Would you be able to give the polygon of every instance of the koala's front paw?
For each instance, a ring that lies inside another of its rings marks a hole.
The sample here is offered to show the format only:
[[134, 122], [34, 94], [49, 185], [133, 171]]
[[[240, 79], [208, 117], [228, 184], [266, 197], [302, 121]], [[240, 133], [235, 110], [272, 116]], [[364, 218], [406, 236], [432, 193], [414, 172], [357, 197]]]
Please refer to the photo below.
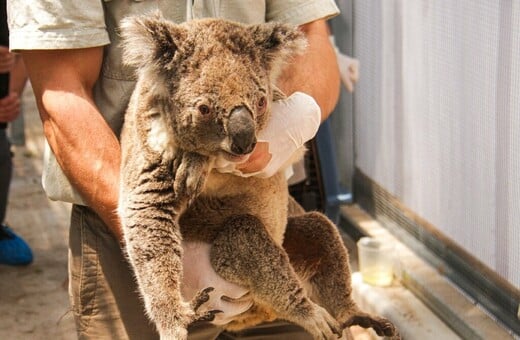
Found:
[[323, 308], [321, 306], [315, 305], [315, 309], [313, 315], [309, 320], [305, 322], [305, 328], [312, 334], [314, 339], [324, 340], [337, 339], [342, 335], [342, 329], [337, 321]]
[[187, 339], [187, 328], [183, 327], [177, 327], [179, 328], [168, 329], [163, 331], [159, 331], [159, 336], [161, 340], [182, 340]]
[[187, 152], [179, 150], [174, 158], [173, 166], [174, 182], [174, 191], [177, 199], [185, 199], [189, 202], [198, 196], [203, 189], [209, 170], [209, 158], [205, 156], [191, 152]]
[[186, 340], [188, 335], [187, 328], [194, 316], [194, 311], [188, 303], [182, 302], [175, 306], [170, 305], [168, 306], [161, 306], [160, 313], [152, 309], [153, 319], [156, 325], [161, 340]]
[[183, 302], [178, 306], [176, 307], [174, 312], [161, 313], [161, 317], [156, 320], [156, 324], [158, 329], [161, 340], [182, 340], [187, 339], [187, 328], [190, 323], [197, 321], [213, 321], [216, 314], [222, 312], [218, 310], [205, 311], [199, 312], [200, 307], [210, 300], [209, 294], [215, 289], [211, 287], [208, 287], [198, 292], [194, 298], [189, 303]]

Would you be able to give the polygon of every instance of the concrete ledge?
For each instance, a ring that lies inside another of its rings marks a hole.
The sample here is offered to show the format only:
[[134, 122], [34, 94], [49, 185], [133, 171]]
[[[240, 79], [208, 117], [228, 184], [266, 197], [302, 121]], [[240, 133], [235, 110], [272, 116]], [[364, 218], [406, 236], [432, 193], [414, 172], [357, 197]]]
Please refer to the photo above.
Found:
[[[513, 335], [499, 324], [482, 309], [444, 277], [437, 268], [442, 268], [442, 263], [436, 268], [417, 256], [415, 252], [403, 244], [378, 222], [356, 205], [350, 205], [342, 208], [342, 212], [349, 222], [366, 234], [395, 244], [397, 257], [396, 268], [396, 278], [393, 285], [385, 288], [372, 286], [363, 282], [360, 273], [353, 274], [354, 299], [366, 310], [382, 315], [393, 321], [400, 330], [405, 339], [514, 339]], [[414, 247], [421, 247], [420, 243]]]
[[389, 287], [375, 287], [363, 282], [360, 272], [355, 272], [352, 278], [353, 292], [353, 296], [355, 300], [363, 310], [383, 316], [392, 321], [398, 328], [401, 334], [404, 339], [439, 340], [457, 340], [461, 338], [454, 332], [412, 293], [400, 284], [396, 283]]

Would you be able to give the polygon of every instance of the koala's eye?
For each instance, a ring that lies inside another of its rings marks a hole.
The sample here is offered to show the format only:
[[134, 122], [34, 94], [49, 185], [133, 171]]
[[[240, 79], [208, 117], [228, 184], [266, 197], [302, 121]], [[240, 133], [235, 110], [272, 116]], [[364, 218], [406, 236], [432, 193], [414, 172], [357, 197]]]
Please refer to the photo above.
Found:
[[264, 96], [262, 97], [260, 97], [257, 103], [257, 108], [260, 112], [261, 111], [265, 110], [267, 103], [266, 97]]
[[208, 115], [211, 111], [210, 107], [207, 105], [203, 104], [198, 106], [198, 111], [199, 109], [200, 114], [204, 115]]

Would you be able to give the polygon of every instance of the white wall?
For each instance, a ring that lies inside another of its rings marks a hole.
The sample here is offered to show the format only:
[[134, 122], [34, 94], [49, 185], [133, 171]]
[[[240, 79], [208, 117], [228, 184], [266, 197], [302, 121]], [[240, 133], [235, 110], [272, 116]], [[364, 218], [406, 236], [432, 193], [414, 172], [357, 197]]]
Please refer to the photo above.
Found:
[[361, 78], [354, 97], [356, 166], [413, 210], [516, 286], [520, 286], [520, 97], [520, 1], [456, 0], [419, 1], [391, 0], [355, 0], [354, 5], [354, 54], [361, 62]]

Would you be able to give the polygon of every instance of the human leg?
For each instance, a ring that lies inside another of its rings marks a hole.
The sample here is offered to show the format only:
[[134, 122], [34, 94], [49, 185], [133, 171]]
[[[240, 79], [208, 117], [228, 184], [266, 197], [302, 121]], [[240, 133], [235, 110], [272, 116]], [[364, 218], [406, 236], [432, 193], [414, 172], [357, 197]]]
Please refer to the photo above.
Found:
[[[74, 205], [72, 211], [69, 244], [69, 293], [79, 339], [134, 339], [139, 340], [160, 339], [153, 324], [146, 317], [144, 307], [141, 301], [132, 271], [119, 244], [96, 214], [90, 208]], [[207, 323], [198, 323], [190, 326], [188, 340], [214, 340], [221, 330]]]
[[96, 214], [87, 207], [74, 205], [72, 210], [69, 243], [69, 295], [74, 314], [79, 339], [158, 339], [158, 335], [153, 326], [146, 317], [131, 270], [124, 256], [119, 244]]
[[10, 145], [5, 129], [0, 129], [0, 223], [3, 223], [5, 218], [6, 213], [9, 190], [12, 174], [12, 158], [11, 154]]
[[32, 262], [33, 258], [32, 251], [25, 241], [4, 224], [8, 200], [9, 190], [12, 174], [12, 158], [9, 141], [8, 141], [5, 129], [0, 129], [0, 264], [15, 265], [26, 265]]

